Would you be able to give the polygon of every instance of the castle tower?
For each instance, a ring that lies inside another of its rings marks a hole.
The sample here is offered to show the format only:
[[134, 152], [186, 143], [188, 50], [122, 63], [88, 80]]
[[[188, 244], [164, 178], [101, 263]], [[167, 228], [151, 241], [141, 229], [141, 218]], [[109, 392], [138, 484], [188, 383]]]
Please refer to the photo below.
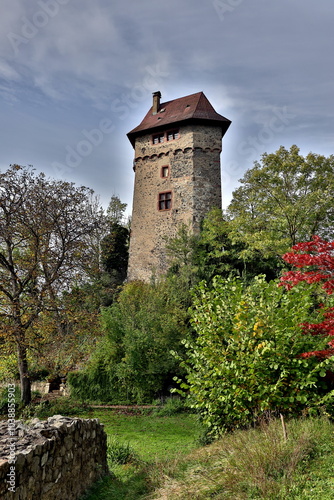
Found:
[[202, 92], [201, 92], [160, 104], [161, 93], [156, 91], [153, 95], [153, 104], [141, 123], [127, 135], [135, 150], [134, 166], [135, 178], [129, 255], [128, 280], [140, 280], [148, 282], [152, 276], [165, 273], [168, 267], [165, 245], [167, 240], [175, 236], [180, 225], [184, 223], [190, 227], [194, 233], [199, 231], [201, 221], [212, 207], [221, 207], [221, 188], [220, 155], [222, 148], [222, 139], [231, 122], [217, 113]]

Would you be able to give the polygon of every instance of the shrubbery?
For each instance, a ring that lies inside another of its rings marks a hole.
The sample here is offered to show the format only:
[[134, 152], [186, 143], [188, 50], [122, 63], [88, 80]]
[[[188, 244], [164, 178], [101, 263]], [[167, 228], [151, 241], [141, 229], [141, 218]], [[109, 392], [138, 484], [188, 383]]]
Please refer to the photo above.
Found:
[[72, 394], [84, 400], [120, 403], [149, 403], [158, 396], [164, 393], [168, 394], [168, 388], [173, 382], [173, 377], [181, 372], [177, 361], [170, 352], [171, 348], [182, 350], [181, 339], [185, 336], [187, 312], [173, 295], [164, 281], [154, 285], [134, 282], [125, 285], [116, 303], [102, 311], [102, 321], [105, 334], [92, 355], [87, 367], [84, 371], [69, 374], [68, 381], [71, 387]]
[[199, 411], [203, 423], [209, 427], [211, 435], [218, 434], [223, 430], [229, 430], [250, 425], [264, 414], [281, 412], [292, 416], [323, 406], [329, 389], [325, 380], [326, 370], [334, 363], [329, 359], [321, 361], [316, 358], [302, 358], [297, 356], [304, 352], [324, 348], [327, 339], [305, 335], [299, 325], [308, 321], [315, 322], [319, 314], [314, 309], [314, 289], [309, 285], [301, 284], [288, 292], [278, 285], [277, 281], [266, 283], [264, 278], [258, 277], [247, 287], [240, 279], [224, 280], [216, 276], [210, 290], [203, 281], [196, 289], [193, 302], [192, 323], [197, 335], [183, 342], [187, 350], [187, 359], [182, 364], [187, 373], [185, 383], [181, 381], [181, 389], [186, 390], [191, 406]]
[[[8, 399], [9, 401], [8, 392], [8, 387], [3, 387], [5, 388], [0, 388], [0, 415], [4, 415], [8, 416]], [[15, 386], [15, 402], [16, 408], [18, 408], [20, 404], [20, 398], [21, 394], [19, 386]]]
[[72, 398], [64, 397], [60, 397], [53, 400], [45, 400], [40, 402], [36, 404], [32, 403], [26, 406], [20, 411], [19, 416], [20, 418], [27, 419], [38, 418], [43, 420], [54, 415], [73, 416], [77, 416], [82, 414], [86, 414], [90, 409], [88, 405], [80, 403]]

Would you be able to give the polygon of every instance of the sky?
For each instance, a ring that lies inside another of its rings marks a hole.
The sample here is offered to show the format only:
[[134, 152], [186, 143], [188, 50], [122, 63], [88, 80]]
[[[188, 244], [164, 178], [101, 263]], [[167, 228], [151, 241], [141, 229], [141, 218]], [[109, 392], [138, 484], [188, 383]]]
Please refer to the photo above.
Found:
[[0, 171], [5, 171], [10, 164], [33, 165], [37, 172], [43, 172], [49, 177], [62, 179], [92, 188], [105, 208], [112, 196], [118, 196], [131, 213], [134, 177], [132, 167], [134, 152], [126, 134], [140, 123], [152, 104], [152, 92], [162, 92], [162, 102], [203, 91], [217, 112], [233, 121], [224, 138], [221, 157], [223, 193], [223, 207], [227, 206], [243, 175], [264, 152], [275, 152], [281, 145], [289, 149], [295, 143], [305, 156], [309, 151], [327, 156], [333, 154], [334, 76], [333, 52], [334, 40], [334, 0], [37, 0], [2, 0], [0, 7]]

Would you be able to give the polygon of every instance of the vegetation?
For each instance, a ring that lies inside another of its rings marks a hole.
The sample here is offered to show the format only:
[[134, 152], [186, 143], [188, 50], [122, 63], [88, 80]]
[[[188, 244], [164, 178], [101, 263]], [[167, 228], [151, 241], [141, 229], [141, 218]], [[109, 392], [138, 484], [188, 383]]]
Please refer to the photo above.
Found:
[[252, 499], [281, 500], [314, 500], [319, 499], [328, 500], [332, 499], [333, 481], [330, 474], [334, 466], [333, 425], [325, 420], [296, 420], [288, 423], [288, 438], [285, 442], [279, 420], [264, 424], [260, 428], [235, 432], [206, 447], [194, 451], [184, 458], [155, 470], [156, 487], [152, 494], [141, 497], [147, 499], [156, 499], [167, 498], [173, 500], [180, 499], [185, 500], [189, 499], [204, 500], [210, 498], [248, 500]]
[[41, 420], [45, 420], [53, 415], [74, 416], [80, 416], [90, 411], [89, 405], [75, 400], [74, 398], [60, 396], [60, 397], [50, 400], [39, 397], [37, 402], [33, 401], [28, 405], [18, 408], [17, 415], [20, 419], [29, 420], [33, 418], [37, 418]]
[[173, 277], [177, 279], [179, 287], [183, 288], [183, 293], [186, 297], [186, 289], [188, 293], [188, 304], [191, 305], [190, 289], [204, 279], [210, 284], [214, 276], [218, 275], [227, 278], [233, 276], [240, 276], [246, 282], [250, 282], [256, 275], [265, 274], [267, 280], [278, 278], [284, 264], [281, 259], [276, 256], [265, 257], [258, 251], [247, 252], [247, 241], [234, 241], [233, 224], [219, 208], [212, 208], [202, 222], [201, 230], [199, 235], [193, 235], [185, 224], [180, 226], [176, 236], [165, 244], [170, 261], [169, 278]]
[[[20, 377], [25, 418], [45, 418], [52, 413], [97, 415], [81, 402], [144, 403], [160, 402], [155, 409], [137, 410], [137, 414], [113, 415], [101, 409], [101, 418], [109, 434], [109, 462], [118, 479], [104, 478], [95, 498], [158, 498], [165, 495], [169, 498], [314, 498], [303, 482], [306, 473], [322, 486], [313, 488], [326, 500], [327, 491], [321, 476], [322, 463], [332, 467], [328, 437], [333, 427], [325, 420], [312, 420], [316, 415], [334, 416], [333, 295], [333, 224], [333, 155], [328, 158], [310, 153], [304, 159], [295, 145], [289, 151], [282, 147], [276, 153], [266, 154], [247, 172], [226, 214], [214, 208], [203, 221], [200, 235], [193, 235], [184, 224], [166, 246], [171, 266], [166, 277], [153, 276], [150, 284], [140, 282], [124, 283], [128, 256], [129, 225], [124, 220], [125, 205], [114, 195], [105, 214], [89, 190], [61, 181], [49, 180], [26, 167], [14, 166], [0, 176], [0, 311], [2, 322], [0, 329], [0, 380]], [[30, 405], [30, 377], [51, 379], [68, 373], [73, 398]], [[283, 416], [288, 424], [288, 440], [283, 436], [274, 417]], [[181, 392], [185, 399], [169, 399], [165, 405], [160, 404], [173, 392]], [[195, 442], [207, 445], [220, 436], [220, 440], [194, 453]]]
[[[1, 389], [0, 390], [0, 415], [7, 416], [8, 414], [8, 388], [6, 387]], [[19, 388], [16, 385], [15, 390], [15, 407], [19, 409], [20, 401], [21, 397]]]
[[299, 415], [303, 412], [322, 406], [327, 396], [328, 412], [332, 404], [332, 398], [328, 398], [329, 385], [324, 378], [331, 363], [330, 358], [322, 361], [314, 357], [306, 358], [298, 356], [306, 351], [323, 348], [327, 339], [304, 335], [300, 325], [318, 316], [317, 310], [312, 313], [314, 299], [312, 287], [302, 284], [287, 292], [274, 281], [267, 283], [260, 276], [247, 286], [239, 279], [224, 280], [216, 276], [211, 290], [203, 283], [196, 289], [191, 322], [196, 332], [196, 336], [190, 336], [184, 342], [188, 357], [181, 363], [186, 371], [186, 382], [179, 381], [182, 389], [190, 400], [190, 405], [199, 412], [203, 423], [208, 427], [209, 433], [216, 436], [225, 431], [247, 426], [257, 421], [265, 414]]
[[103, 309], [101, 314], [105, 335], [101, 340], [92, 356], [86, 369], [80, 372], [70, 374], [68, 379], [74, 395], [79, 398], [86, 400], [120, 403], [149, 403], [159, 395], [168, 394], [168, 388], [173, 382], [173, 377], [180, 372], [177, 361], [170, 352], [171, 346], [181, 350], [181, 340], [185, 334], [187, 313], [163, 282], [152, 285], [136, 282], [125, 285], [120, 293], [117, 301], [108, 308]]
[[138, 459], [136, 454], [134, 450], [129, 443], [122, 443], [114, 437], [108, 439], [107, 448], [107, 453], [108, 461], [112, 464], [118, 464], [122, 465], [130, 463], [135, 463]]
[[[86, 415], [90, 418], [99, 418], [104, 425], [108, 436], [109, 450], [111, 477], [105, 478], [94, 487], [86, 496], [87, 500], [104, 499], [131, 499], [136, 500], [148, 494], [154, 487], [156, 480], [155, 475], [161, 473], [167, 459], [173, 463], [176, 457], [184, 456], [196, 447], [196, 440], [201, 432], [195, 416], [186, 414], [161, 417], [156, 415], [146, 414], [146, 412], [125, 415], [108, 409], [100, 409]], [[122, 465], [116, 462], [124, 459], [126, 463]]]
[[[292, 248], [292, 252], [283, 255], [283, 259], [299, 269], [285, 273], [281, 279], [281, 283], [289, 289], [301, 282], [305, 282], [310, 284], [317, 283], [321, 283], [321, 289], [325, 291], [328, 295], [332, 295], [334, 291], [334, 242], [328, 242], [315, 235], [312, 241], [297, 244]], [[323, 303], [319, 306], [322, 316], [322, 321], [316, 324], [306, 323], [302, 324], [303, 332], [316, 336], [327, 337], [328, 348], [318, 351], [313, 351], [301, 354], [302, 358], [313, 356], [320, 358], [331, 358], [334, 354], [334, 307], [329, 307], [325, 308]], [[332, 376], [332, 380], [334, 380], [334, 373], [327, 373]]]
[[264, 256], [278, 256], [286, 252], [295, 244], [302, 241], [308, 241], [316, 234], [327, 239], [333, 239], [333, 203], [334, 181], [334, 156], [325, 157], [311, 152], [304, 158], [299, 152], [299, 148], [294, 145], [288, 150], [281, 146], [275, 153], [262, 155], [260, 162], [256, 162], [253, 168], [247, 171], [241, 180], [242, 186], [234, 191], [232, 201], [228, 208], [227, 212], [233, 226], [233, 240], [246, 243], [247, 247], [244, 251], [245, 255], [259, 252]]
[[[199, 428], [195, 427], [192, 414], [161, 418], [145, 415], [126, 416], [116, 415], [108, 410], [96, 410], [93, 415], [105, 424], [110, 444], [109, 448], [111, 477], [105, 478], [94, 486], [85, 497], [85, 500], [106, 499], [143, 500], [167, 498], [172, 499], [190, 499], [205, 500], [209, 498], [233, 498], [242, 500], [253, 499], [302, 500], [331, 499], [333, 486], [331, 477], [334, 465], [333, 424], [323, 418], [312, 418], [287, 421], [287, 440], [285, 439], [280, 421], [275, 420], [264, 422], [256, 429], [242, 430], [224, 436], [210, 445], [203, 447], [196, 446]], [[124, 465], [118, 464], [118, 460], [125, 461]], [[166, 443], [169, 447], [166, 457]]]
[[32, 168], [13, 165], [4, 173], [0, 173], [0, 304], [1, 324], [0, 335], [10, 351], [12, 345], [16, 346], [21, 386], [22, 401], [26, 404], [30, 403], [31, 395], [28, 359], [28, 350], [39, 346], [48, 333], [47, 327], [52, 324], [52, 336], [63, 335], [62, 316], [62, 304], [58, 301], [61, 293], [80, 281], [82, 275], [86, 275], [95, 263], [94, 249], [89, 238], [101, 225], [101, 211], [92, 198], [92, 191], [84, 187], [76, 188], [73, 184], [63, 181], [49, 180], [42, 174], [36, 176]]
[[124, 214], [127, 205], [121, 202], [117, 196], [113, 195], [108, 206], [106, 215], [107, 223], [107, 231], [101, 241], [100, 246], [102, 271], [100, 279], [100, 285], [104, 291], [101, 303], [104, 306], [109, 306], [114, 300], [118, 293], [120, 287], [126, 278], [128, 261], [129, 233], [129, 229], [126, 224]]

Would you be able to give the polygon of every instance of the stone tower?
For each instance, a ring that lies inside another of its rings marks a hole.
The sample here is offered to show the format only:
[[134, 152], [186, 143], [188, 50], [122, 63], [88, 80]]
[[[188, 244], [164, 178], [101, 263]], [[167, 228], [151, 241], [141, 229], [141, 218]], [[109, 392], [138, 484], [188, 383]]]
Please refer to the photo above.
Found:
[[222, 139], [231, 122], [216, 112], [204, 94], [200, 92], [164, 103], [160, 102], [161, 96], [160, 92], [154, 92], [152, 106], [140, 124], [128, 133], [128, 137], [135, 150], [134, 166], [135, 178], [129, 255], [128, 280], [150, 281], [151, 277], [166, 272], [168, 265], [165, 249], [166, 241], [176, 235], [178, 226], [184, 223], [190, 227], [193, 232], [199, 232], [201, 221], [212, 207], [221, 207], [221, 188], [220, 155], [222, 148]]

